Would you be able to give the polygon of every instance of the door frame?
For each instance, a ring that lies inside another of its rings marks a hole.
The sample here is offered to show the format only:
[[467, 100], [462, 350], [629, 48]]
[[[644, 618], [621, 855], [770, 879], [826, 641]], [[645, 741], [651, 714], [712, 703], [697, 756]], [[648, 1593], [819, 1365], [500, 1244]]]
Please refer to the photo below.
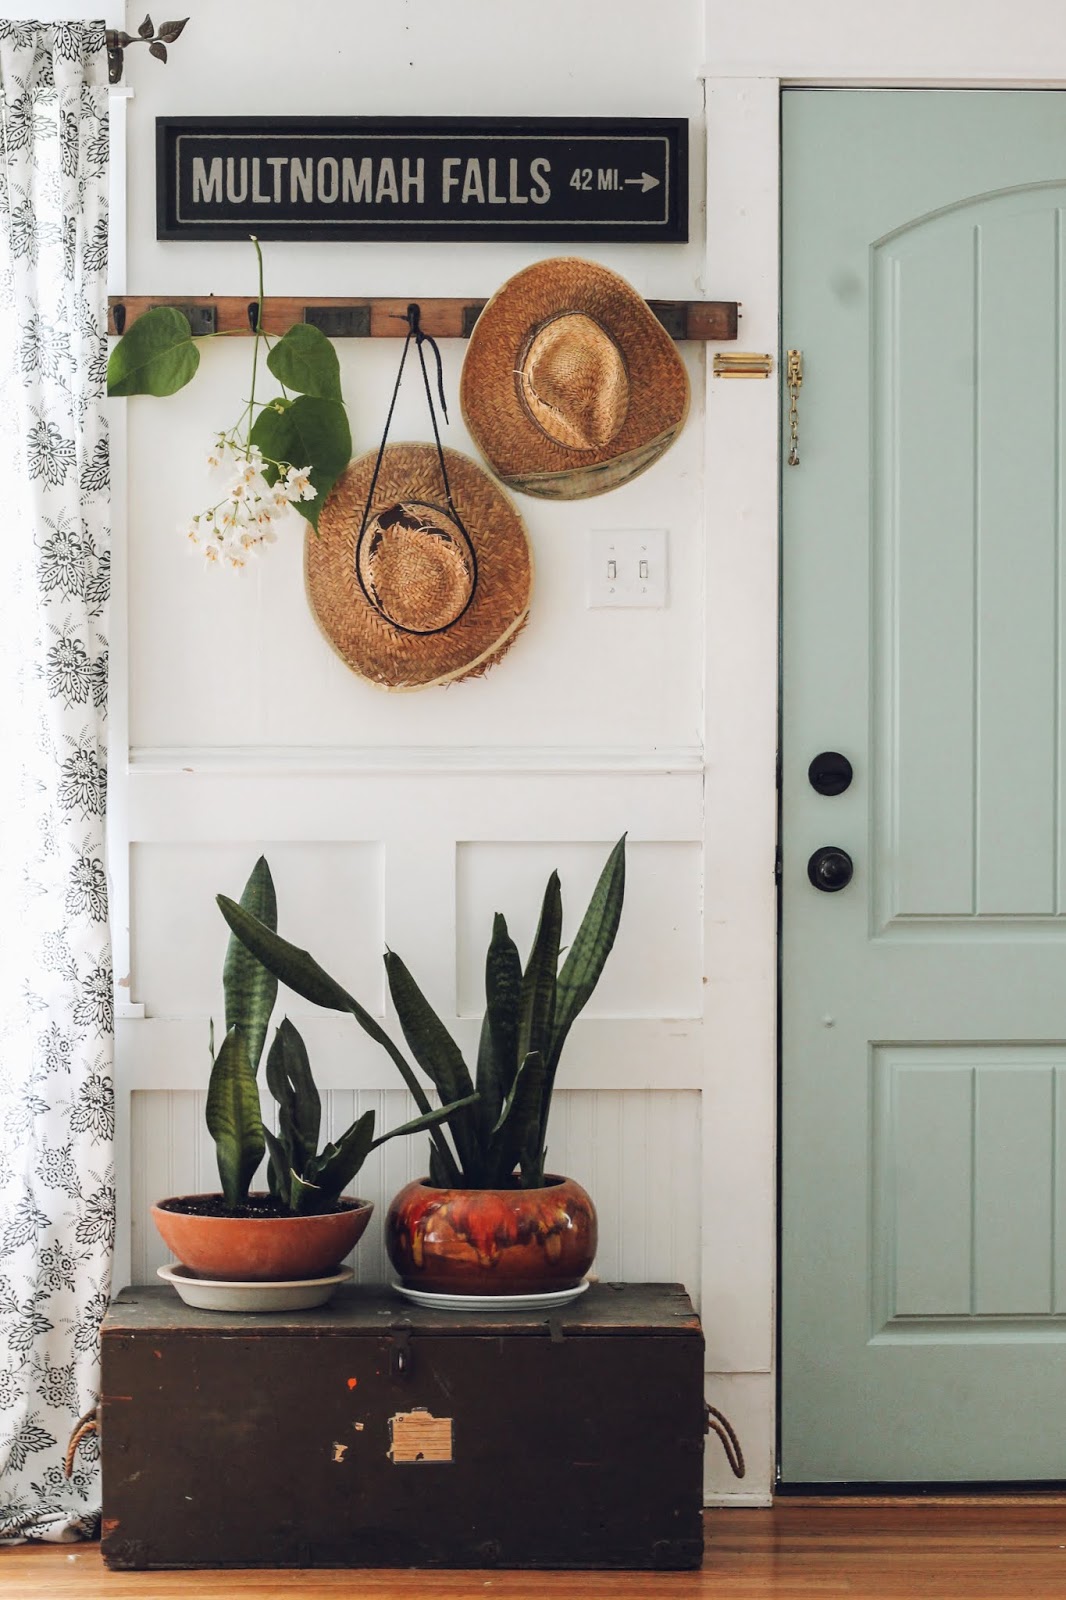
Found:
[[[728, 1411], [743, 1437], [750, 1467], [744, 1494], [737, 1494], [713, 1459], [708, 1462], [708, 1502], [769, 1504], [777, 1478], [779, 1242], [778, 1103], [780, 1086], [778, 893], [773, 874], [778, 839], [777, 752], [780, 729], [779, 650], [782, 440], [779, 382], [734, 384], [715, 379], [707, 361], [705, 457], [706, 506], [705, 621], [706, 787], [704, 844], [706, 869], [704, 960], [709, 989], [704, 1103], [702, 1308], [707, 1340], [708, 1398]], [[1066, 77], [896, 74], [841, 72], [789, 75], [787, 62], [770, 60], [737, 73], [705, 68], [708, 288], [742, 299], [741, 348], [781, 355], [781, 94], [790, 88], [929, 89], [1066, 89]], [[729, 684], [744, 686], [741, 694], [723, 692]]]

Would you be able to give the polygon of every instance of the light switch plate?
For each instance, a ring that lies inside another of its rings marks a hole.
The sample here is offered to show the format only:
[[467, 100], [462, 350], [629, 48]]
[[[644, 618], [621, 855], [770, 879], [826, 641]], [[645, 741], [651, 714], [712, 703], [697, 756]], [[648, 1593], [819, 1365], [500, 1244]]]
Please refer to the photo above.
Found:
[[590, 530], [588, 534], [586, 575], [587, 581], [587, 605], [591, 608], [660, 608], [666, 606], [667, 586], [667, 529], [642, 530]]

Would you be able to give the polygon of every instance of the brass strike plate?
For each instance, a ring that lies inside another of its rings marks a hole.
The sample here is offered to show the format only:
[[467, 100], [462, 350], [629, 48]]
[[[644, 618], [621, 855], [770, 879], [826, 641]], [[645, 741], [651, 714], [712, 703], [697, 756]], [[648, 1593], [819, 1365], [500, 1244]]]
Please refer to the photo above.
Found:
[[749, 352], [715, 352], [713, 359], [713, 376], [725, 378], [768, 378], [773, 372], [773, 357], [769, 354]]

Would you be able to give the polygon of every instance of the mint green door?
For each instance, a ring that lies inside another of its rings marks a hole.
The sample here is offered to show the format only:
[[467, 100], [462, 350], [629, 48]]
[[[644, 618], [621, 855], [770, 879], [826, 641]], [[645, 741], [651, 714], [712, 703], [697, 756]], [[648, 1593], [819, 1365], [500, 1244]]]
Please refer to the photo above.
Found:
[[[781, 1479], [787, 1484], [1066, 1480], [1066, 555], [1063, 532], [1066, 394], [1066, 94], [1034, 92], [786, 91], [783, 110], [783, 345], [803, 350], [798, 466], [783, 466]], [[854, 877], [842, 889], [811, 886], [808, 860], [829, 845], [851, 856]], [[807, 769], [822, 751], [847, 756], [855, 776], [841, 794], [817, 793]]]

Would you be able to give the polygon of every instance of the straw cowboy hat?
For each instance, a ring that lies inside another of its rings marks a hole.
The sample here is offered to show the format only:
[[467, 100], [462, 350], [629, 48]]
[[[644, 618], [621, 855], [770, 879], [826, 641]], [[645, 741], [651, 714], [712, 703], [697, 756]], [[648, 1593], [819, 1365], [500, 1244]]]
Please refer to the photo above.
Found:
[[527, 620], [532, 586], [532, 558], [522, 518], [498, 486], [469, 456], [423, 443], [399, 443], [352, 460], [334, 487], [322, 511], [317, 535], [309, 529], [305, 546], [305, 575], [311, 608], [327, 640], [352, 669], [370, 681], [391, 690], [410, 690], [482, 674], [502, 656]]
[[552, 499], [574, 499], [601, 493], [624, 483], [653, 464], [678, 435], [687, 414], [689, 394], [686, 372], [673, 342], [639, 294], [619, 276], [598, 264], [575, 258], [553, 258], [532, 265], [504, 283], [482, 311], [472, 331], [462, 373], [459, 401], [468, 429], [493, 471], [513, 490]]

